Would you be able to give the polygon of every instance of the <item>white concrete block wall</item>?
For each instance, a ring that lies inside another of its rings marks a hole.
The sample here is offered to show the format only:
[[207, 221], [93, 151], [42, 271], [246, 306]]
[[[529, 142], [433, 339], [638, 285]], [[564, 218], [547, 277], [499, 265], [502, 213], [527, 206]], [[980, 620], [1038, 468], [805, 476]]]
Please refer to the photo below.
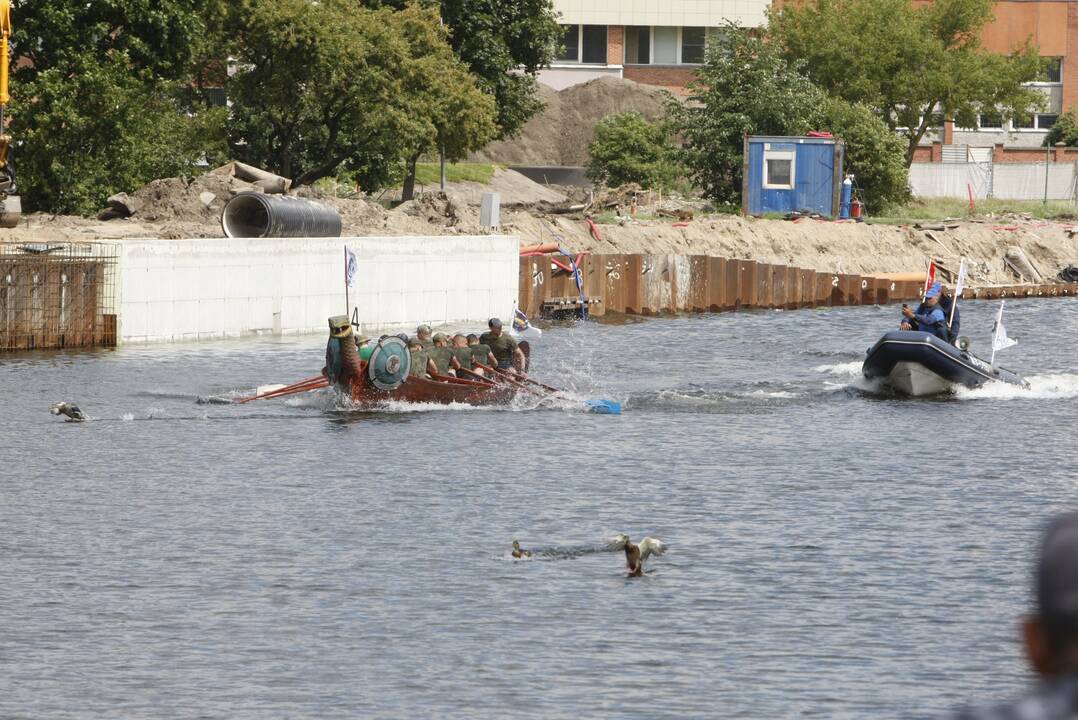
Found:
[[479, 328], [490, 315], [509, 319], [517, 293], [519, 240], [513, 236], [451, 236], [443, 237], [212, 239], [125, 241], [121, 250], [118, 295], [118, 329], [121, 342], [185, 341], [236, 337], [251, 334], [295, 334], [326, 331], [327, 317], [345, 313], [344, 247], [347, 243], [358, 259], [357, 288], [351, 292], [351, 305], [358, 308], [361, 328], [368, 333], [426, 323], [451, 326], [472, 324]]

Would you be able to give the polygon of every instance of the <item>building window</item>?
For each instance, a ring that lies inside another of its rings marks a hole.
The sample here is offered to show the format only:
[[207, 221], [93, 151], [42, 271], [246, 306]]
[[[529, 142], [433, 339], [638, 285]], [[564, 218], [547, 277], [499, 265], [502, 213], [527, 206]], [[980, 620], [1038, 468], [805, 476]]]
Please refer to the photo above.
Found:
[[1062, 82], [1062, 57], [1053, 57], [1047, 59], [1047, 66], [1038, 80], [1040, 82], [1058, 84]]
[[599, 64], [605, 64], [607, 60], [607, 25], [569, 25], [564, 27], [564, 34], [562, 42], [564, 49], [557, 59], [563, 62]]
[[564, 27], [564, 35], [562, 41], [563, 48], [557, 59], [562, 61], [579, 62], [579, 45], [580, 25], [569, 25]]
[[581, 61], [584, 63], [603, 64], [607, 63], [607, 25], [583, 25], [582, 30], [582, 56]]
[[678, 27], [653, 27], [653, 63], [658, 64], [676, 64], [678, 60]]
[[681, 63], [690, 64], [698, 64], [703, 63], [705, 51], [706, 31], [705, 27], [683, 27], [681, 30]]
[[795, 160], [795, 150], [772, 150], [764, 148], [764, 168], [763, 187], [767, 189], [794, 189]]
[[650, 27], [627, 27], [625, 31], [625, 63], [630, 64], [650, 64]]
[[978, 125], [981, 130], [1003, 130], [1003, 122], [1001, 114], [988, 114], [980, 114], [978, 117]]
[[1039, 114], [1037, 117], [1037, 125], [1038, 129], [1046, 130], [1051, 128], [1055, 123], [1058, 118], [1058, 114]]

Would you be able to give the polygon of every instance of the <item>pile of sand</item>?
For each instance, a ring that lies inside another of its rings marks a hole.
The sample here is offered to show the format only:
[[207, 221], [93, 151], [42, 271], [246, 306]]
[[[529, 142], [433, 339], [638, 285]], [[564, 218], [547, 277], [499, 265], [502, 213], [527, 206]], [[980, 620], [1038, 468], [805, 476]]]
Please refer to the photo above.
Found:
[[474, 155], [472, 161], [528, 166], [583, 166], [588, 162], [587, 146], [593, 139], [595, 125], [606, 116], [634, 110], [651, 121], [665, 115], [664, 107], [671, 95], [662, 89], [612, 77], [603, 77], [559, 91], [540, 85], [539, 96], [546, 106], [543, 112], [529, 121], [515, 138], [493, 142]]

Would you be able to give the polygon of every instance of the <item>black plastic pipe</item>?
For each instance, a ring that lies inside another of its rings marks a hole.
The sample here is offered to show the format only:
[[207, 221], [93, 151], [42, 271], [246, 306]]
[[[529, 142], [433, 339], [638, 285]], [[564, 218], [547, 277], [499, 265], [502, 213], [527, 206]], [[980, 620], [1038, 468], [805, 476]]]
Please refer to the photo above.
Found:
[[283, 195], [270, 195], [254, 192], [244, 192], [236, 195], [227, 202], [222, 212], [221, 223], [225, 235], [230, 238], [282, 237], [340, 237], [342, 229], [341, 217], [337, 210], [324, 203]]

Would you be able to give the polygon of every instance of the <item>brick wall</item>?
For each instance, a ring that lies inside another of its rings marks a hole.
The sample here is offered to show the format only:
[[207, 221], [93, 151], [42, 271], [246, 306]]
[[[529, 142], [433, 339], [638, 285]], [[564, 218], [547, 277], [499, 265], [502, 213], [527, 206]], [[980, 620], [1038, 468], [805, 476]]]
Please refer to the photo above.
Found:
[[607, 33], [607, 63], [613, 65], [621, 65], [624, 61], [624, 26], [608, 26]]
[[658, 86], [662, 87], [678, 95], [688, 95], [686, 87], [694, 78], [694, 69], [688, 68], [661, 66], [631, 65], [625, 67], [623, 71], [624, 78], [640, 83]]
[[[1047, 155], [1051, 162], [1073, 162], [1078, 161], [1078, 147], [1068, 147], [1058, 144], [1049, 152], [1044, 148], [1007, 147], [1002, 143], [996, 143], [993, 148], [993, 163], [1044, 163]], [[916, 148], [914, 154], [913, 162], [920, 163], [942, 162], [942, 143], [937, 141], [929, 145], [923, 145]]]

